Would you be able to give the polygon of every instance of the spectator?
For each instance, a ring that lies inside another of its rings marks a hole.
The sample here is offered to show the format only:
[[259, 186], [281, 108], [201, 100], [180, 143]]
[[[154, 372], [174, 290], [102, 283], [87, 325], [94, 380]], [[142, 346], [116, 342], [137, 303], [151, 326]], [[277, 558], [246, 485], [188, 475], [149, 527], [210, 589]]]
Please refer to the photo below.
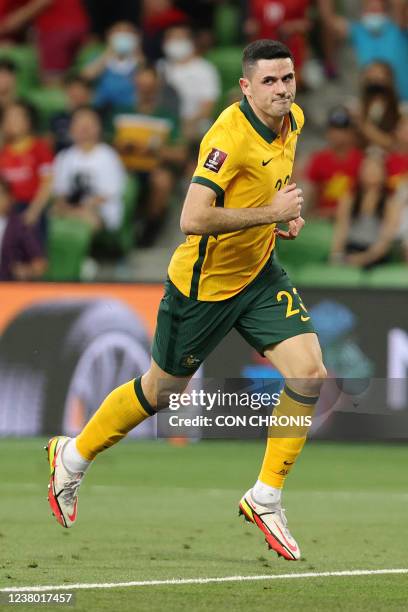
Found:
[[13, 280], [26, 281], [38, 279], [44, 274], [47, 265], [40, 242], [33, 228], [25, 224], [20, 215], [16, 214], [9, 186], [4, 180], [0, 178], [0, 281], [8, 281]]
[[184, 135], [190, 142], [198, 139], [209, 129], [216, 102], [220, 95], [220, 85], [218, 72], [212, 64], [203, 58], [196, 55], [192, 31], [187, 26], [177, 26], [168, 29], [165, 35], [163, 47], [165, 59], [161, 61], [159, 67], [167, 83], [175, 89], [181, 99], [181, 115]]
[[79, 76], [68, 76], [65, 80], [65, 92], [67, 100], [67, 109], [56, 114], [50, 119], [49, 132], [54, 145], [54, 150], [57, 153], [72, 145], [70, 133], [70, 125], [72, 114], [78, 107], [90, 105], [93, 92], [89, 81]]
[[306, 176], [309, 182], [306, 189], [306, 199], [311, 212], [326, 218], [334, 218], [338, 204], [344, 195], [353, 191], [363, 156], [362, 152], [356, 145], [356, 137], [350, 114], [345, 107], [340, 106], [330, 110], [326, 135], [327, 146], [312, 155], [306, 169]]
[[17, 68], [13, 61], [3, 58], [0, 61], [0, 117], [7, 107], [17, 99]]
[[33, 22], [39, 54], [40, 64], [43, 80], [50, 82], [59, 82], [64, 73], [71, 65], [79, 48], [84, 41], [88, 31], [88, 22], [86, 14], [82, 6], [81, 0], [17, 0], [3, 0], [2, 13], [2, 19], [0, 27], [0, 36], [12, 36]]
[[196, 0], [192, 3], [191, 0], [176, 0], [177, 7], [183, 11], [188, 16], [188, 22], [191, 26], [196, 34], [195, 38], [196, 46], [200, 54], [204, 53], [214, 46], [214, 37], [215, 15], [216, 7], [219, 3], [218, 0]]
[[119, 110], [124, 107], [134, 106], [135, 102], [134, 76], [143, 58], [140, 47], [140, 37], [135, 27], [130, 22], [118, 22], [112, 26], [108, 32], [106, 51], [84, 68], [82, 75], [85, 79], [96, 80], [96, 87], [94, 103], [97, 108], [107, 111]]
[[76, 218], [90, 225], [94, 231], [105, 229], [111, 231], [117, 230], [121, 226], [123, 214], [123, 203], [122, 198], [125, 187], [126, 176], [121, 161], [112, 147], [100, 141], [101, 133], [101, 121], [97, 112], [90, 107], [81, 107], [74, 111], [71, 123], [71, 137], [74, 144], [57, 155], [55, 159], [53, 193], [55, 197], [53, 211], [56, 215]]
[[143, 47], [147, 58], [151, 61], [155, 61], [162, 56], [162, 44], [164, 32], [170, 27], [188, 23], [188, 16], [181, 10], [175, 7], [173, 0], [143, 0], [142, 27], [144, 35]]
[[385, 165], [382, 156], [370, 154], [366, 156], [361, 166], [357, 188], [355, 195], [349, 195], [342, 199], [337, 211], [331, 259], [334, 263], [343, 262], [350, 265], [367, 269], [379, 264], [387, 262], [392, 243], [396, 236], [400, 217], [400, 208], [395, 206], [387, 191]]
[[398, 3], [393, 2], [391, 11], [386, 0], [363, 0], [360, 20], [350, 22], [345, 18], [334, 13], [332, 0], [325, 0], [322, 16], [333, 32], [343, 39], [349, 39], [354, 49], [358, 63], [362, 67], [377, 61], [381, 61], [390, 65], [393, 70], [399, 95], [402, 100], [408, 100], [408, 73], [405, 60], [408, 56], [408, 38], [406, 28], [399, 25], [401, 11]]
[[47, 143], [35, 135], [35, 128], [36, 118], [34, 109], [27, 102], [17, 101], [7, 107], [3, 115], [2, 126], [4, 144], [0, 151], [0, 175], [9, 183], [12, 195], [15, 202], [15, 210], [23, 214], [24, 222], [29, 225], [36, 226], [42, 241], [46, 240], [46, 221], [45, 210], [50, 196], [52, 161], [53, 155]]
[[399, 119], [399, 106], [397, 94], [395, 90], [392, 70], [388, 64], [377, 61], [367, 66], [364, 70], [362, 76], [362, 85], [361, 108], [357, 111], [356, 120], [363, 146], [377, 146], [387, 150], [391, 148], [394, 140], [393, 135]]
[[408, 180], [408, 114], [403, 114], [400, 119], [393, 135], [393, 148], [387, 159], [387, 171], [389, 188], [393, 191], [398, 190], [402, 183], [406, 183]]
[[306, 57], [307, 49], [307, 40], [306, 36], [310, 28], [310, 24], [307, 13], [311, 3], [310, 0], [250, 0], [249, 5], [249, 16], [244, 26], [245, 32], [251, 40], [266, 38], [276, 39], [285, 43], [291, 50], [294, 57], [296, 68], [300, 76], [302, 71], [302, 67]]
[[[176, 183], [182, 172], [186, 159], [186, 149], [181, 139], [179, 117], [173, 113], [174, 103], [168, 101], [172, 92], [167, 88], [166, 98], [162, 94], [163, 86], [155, 68], [146, 66], [136, 74], [137, 88], [139, 94], [138, 103], [132, 112], [137, 113], [140, 129], [128, 131], [128, 139], [125, 132], [119, 143], [119, 149], [124, 155], [124, 161], [128, 163], [128, 169], [136, 174], [141, 185], [140, 203], [138, 215], [144, 226], [139, 241], [140, 246], [149, 246], [153, 243], [165, 220], [171, 195]], [[158, 124], [160, 130], [156, 134], [153, 130], [152, 117], [168, 125], [164, 129]], [[118, 121], [126, 121], [127, 116], [122, 119], [119, 115]]]

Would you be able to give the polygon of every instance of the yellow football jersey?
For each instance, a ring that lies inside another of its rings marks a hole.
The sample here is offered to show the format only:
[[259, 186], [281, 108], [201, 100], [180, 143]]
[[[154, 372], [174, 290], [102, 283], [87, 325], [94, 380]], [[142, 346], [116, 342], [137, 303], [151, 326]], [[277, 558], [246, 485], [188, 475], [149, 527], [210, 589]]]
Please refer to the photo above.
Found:
[[[198, 163], [192, 181], [210, 187], [215, 193], [213, 205], [228, 208], [249, 208], [269, 205], [277, 191], [290, 182], [298, 136], [304, 124], [304, 117], [301, 108], [294, 103], [286, 120], [291, 124], [284, 142], [256, 116], [246, 98], [225, 109], [201, 141]], [[199, 236], [193, 235], [187, 236], [186, 241], [177, 248], [170, 262], [168, 272], [170, 279], [185, 296], [204, 301], [218, 301], [228, 299], [243, 290], [257, 275], [266, 263], [275, 245], [274, 225], [264, 225], [224, 234]]]

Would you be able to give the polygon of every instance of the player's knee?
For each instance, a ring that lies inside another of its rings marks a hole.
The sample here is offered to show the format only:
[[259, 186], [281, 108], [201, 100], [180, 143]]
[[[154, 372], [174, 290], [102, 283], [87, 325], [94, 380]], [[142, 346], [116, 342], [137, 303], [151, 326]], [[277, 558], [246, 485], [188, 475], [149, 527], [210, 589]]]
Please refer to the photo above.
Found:
[[185, 390], [189, 382], [189, 378], [181, 378], [170, 376], [164, 372], [155, 364], [142, 376], [142, 386], [143, 392], [147, 400], [153, 409], [157, 411], [169, 406], [169, 398], [173, 393], [180, 394]]
[[327, 370], [322, 362], [314, 362], [310, 361], [297, 366], [294, 378], [302, 380], [317, 380], [321, 379], [324, 380], [327, 376]]
[[299, 367], [296, 373], [296, 377], [290, 380], [287, 380], [288, 384], [299, 392], [308, 395], [319, 395], [321, 387], [327, 377], [327, 371], [322, 361], [314, 361], [310, 360]]

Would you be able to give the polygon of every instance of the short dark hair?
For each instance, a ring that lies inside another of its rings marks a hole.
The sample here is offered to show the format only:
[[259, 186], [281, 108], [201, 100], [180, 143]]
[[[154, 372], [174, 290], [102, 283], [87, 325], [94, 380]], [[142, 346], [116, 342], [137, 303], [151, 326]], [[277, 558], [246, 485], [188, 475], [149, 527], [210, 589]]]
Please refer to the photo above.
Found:
[[102, 126], [103, 122], [103, 118], [102, 114], [100, 110], [91, 105], [86, 104], [78, 107], [72, 112], [71, 117], [71, 123], [75, 117], [79, 114], [83, 112], [87, 112], [94, 115], [94, 116]]
[[89, 80], [80, 75], [76, 73], [69, 73], [65, 76], [64, 81], [63, 80], [65, 86], [69, 86], [74, 84], [78, 84], [91, 91], [92, 87], [92, 86]]
[[246, 46], [243, 52], [243, 60], [242, 64], [244, 76], [251, 72], [259, 60], [264, 59], [268, 60], [273, 59], [290, 58], [294, 62], [293, 56], [289, 48], [279, 41], [268, 39], [262, 39], [255, 41]]
[[153, 62], [145, 62], [140, 65], [140, 66], [137, 72], [136, 70], [136, 76], [142, 72], [150, 72], [154, 74], [157, 78], [159, 76], [159, 72], [156, 66]]

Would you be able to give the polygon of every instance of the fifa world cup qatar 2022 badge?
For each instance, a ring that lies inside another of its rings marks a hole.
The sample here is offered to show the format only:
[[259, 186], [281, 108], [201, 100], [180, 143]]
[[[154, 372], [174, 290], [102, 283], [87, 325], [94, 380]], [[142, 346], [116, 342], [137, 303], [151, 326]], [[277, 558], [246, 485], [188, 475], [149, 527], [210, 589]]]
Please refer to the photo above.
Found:
[[204, 167], [216, 173], [218, 173], [224, 163], [226, 159], [228, 154], [216, 148], [212, 148], [212, 149], [205, 162]]

